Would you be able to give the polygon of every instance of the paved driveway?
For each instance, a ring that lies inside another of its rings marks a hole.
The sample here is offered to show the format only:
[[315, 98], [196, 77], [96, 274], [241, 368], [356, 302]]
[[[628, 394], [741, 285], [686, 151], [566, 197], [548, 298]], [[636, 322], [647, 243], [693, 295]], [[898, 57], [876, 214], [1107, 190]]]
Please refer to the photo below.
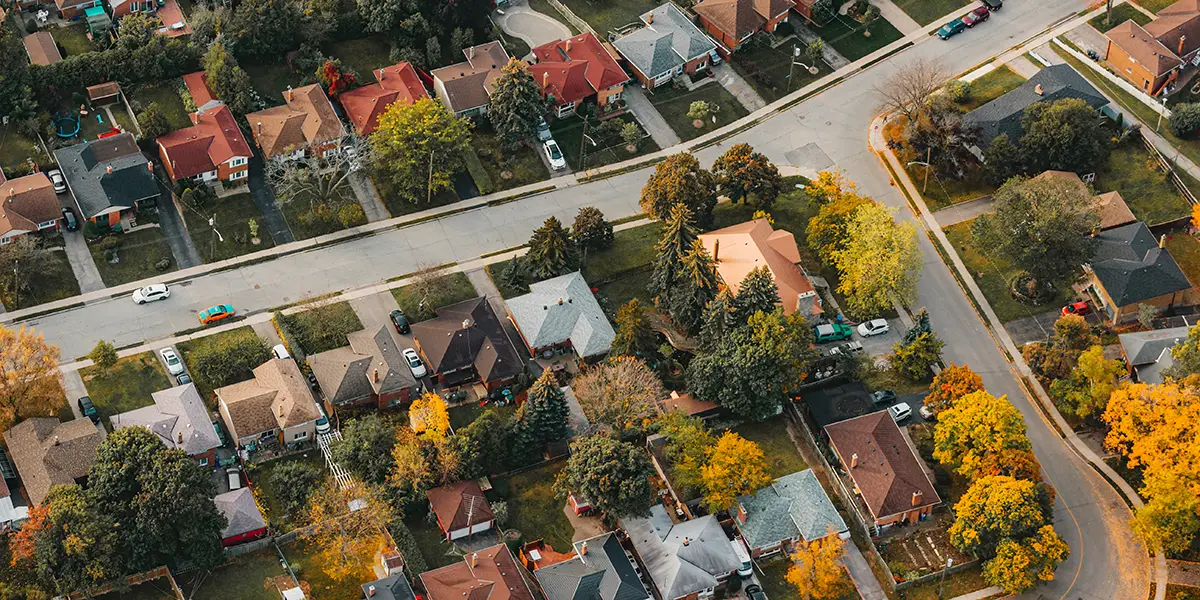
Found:
[[166, 239], [179, 268], [187, 268], [204, 264], [185, 226], [180, 212], [181, 208], [175, 201], [173, 192], [165, 184], [166, 179], [159, 175], [159, 188], [160, 194], [157, 203], [160, 230]]
[[256, 205], [262, 214], [264, 222], [276, 245], [296, 241], [276, 201], [275, 195], [266, 178], [263, 162], [260, 157], [256, 156], [250, 159], [248, 182], [249, 188]]
[[496, 11], [493, 15], [493, 19], [505, 33], [520, 38], [532, 48], [557, 40], [570, 38], [572, 34], [570, 29], [564, 24], [551, 16], [536, 11], [523, 4], [515, 4], [503, 9], [503, 13]]
[[[416, 347], [415, 340], [411, 333], [406, 335], [398, 333], [390, 320], [390, 312], [399, 308], [394, 296], [388, 290], [387, 291], [349, 300], [351, 306], [366, 329], [370, 331], [376, 331], [381, 327], [385, 327], [391, 335], [400, 350]], [[431, 376], [427, 376], [421, 380], [426, 389], [432, 389], [433, 383]]]

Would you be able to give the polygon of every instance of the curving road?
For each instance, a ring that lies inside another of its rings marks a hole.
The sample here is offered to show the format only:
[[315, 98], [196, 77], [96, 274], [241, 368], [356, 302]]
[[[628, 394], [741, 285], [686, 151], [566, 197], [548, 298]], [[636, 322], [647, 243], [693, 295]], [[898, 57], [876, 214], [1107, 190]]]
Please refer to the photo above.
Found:
[[[459, 214], [251, 266], [198, 277], [173, 287], [172, 299], [157, 306], [136, 307], [126, 298], [106, 300], [28, 321], [63, 349], [64, 360], [85, 354], [99, 338], [114, 341], [117, 347], [170, 337], [174, 331], [195, 327], [195, 312], [219, 302], [231, 302], [241, 311], [259, 311], [310, 296], [373, 284], [430, 265], [471, 260], [483, 254], [517, 246], [549, 215], [568, 222], [581, 205], [597, 206], [611, 219], [636, 214], [638, 193], [651, 171], [645, 169], [591, 183], [571, 186], [531, 198]], [[1071, 558], [1059, 568], [1056, 579], [1024, 597], [1036, 600], [1144, 600], [1149, 584], [1149, 562], [1144, 548], [1136, 540], [1126, 524], [1130, 513], [1116, 492], [1067, 447], [1026, 397], [1003, 356], [926, 237], [920, 239], [926, 263], [919, 288], [920, 303], [929, 308], [935, 328], [946, 343], [945, 358], [980, 372], [990, 392], [1007, 395], [1024, 413], [1034, 449], [1056, 491], [1056, 528], [1072, 547]], [[840, 168], [867, 194], [897, 209], [901, 218], [913, 218], [882, 164], [867, 148], [868, 127], [878, 111], [874, 87], [901, 65], [920, 57], [939, 57], [949, 72], [962, 72], [1086, 7], [1087, 0], [1010, 0], [992, 20], [945, 42], [931, 37], [824, 92], [771, 117], [723, 144], [747, 142], [779, 164], [794, 164], [805, 169]], [[719, 145], [697, 153], [703, 163], [711, 162], [724, 148]]]

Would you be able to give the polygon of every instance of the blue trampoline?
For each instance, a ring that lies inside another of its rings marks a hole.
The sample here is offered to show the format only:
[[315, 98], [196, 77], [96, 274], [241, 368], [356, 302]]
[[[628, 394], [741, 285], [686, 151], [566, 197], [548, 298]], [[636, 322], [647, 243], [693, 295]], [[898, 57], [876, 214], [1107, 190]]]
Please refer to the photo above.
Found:
[[79, 133], [81, 126], [79, 118], [75, 116], [60, 114], [54, 118], [56, 135], [61, 138], [70, 138], [75, 137]]

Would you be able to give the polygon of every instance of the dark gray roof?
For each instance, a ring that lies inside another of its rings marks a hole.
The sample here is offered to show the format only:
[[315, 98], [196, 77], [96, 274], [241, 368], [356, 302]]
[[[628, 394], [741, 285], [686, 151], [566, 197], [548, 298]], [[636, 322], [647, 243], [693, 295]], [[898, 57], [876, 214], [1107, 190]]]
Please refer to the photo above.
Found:
[[[1110, 102], [1068, 64], [1061, 64], [1045, 67], [1019, 87], [969, 112], [964, 118], [964, 124], [978, 127], [980, 144], [985, 147], [996, 137], [1003, 133], [1008, 135], [1009, 139], [1015, 143], [1022, 136], [1021, 119], [1027, 107], [1042, 101], [1052, 102], [1066, 98], [1078, 98], [1097, 109]], [[1043, 89], [1040, 95], [1035, 91], [1038, 85]]]
[[739, 504], [746, 514], [745, 522], [738, 521], [737, 526], [751, 549], [764, 549], [776, 546], [782, 541], [802, 538], [806, 541], [812, 541], [833, 533], [840, 533], [847, 530], [846, 525], [810, 468], [777, 479], [769, 486], [758, 491], [752, 495], [745, 495], [739, 498]]
[[125, 133], [108, 138], [85, 142], [57, 150], [55, 156], [84, 220], [117, 209], [134, 208], [137, 202], [158, 196], [159, 190], [154, 176], [149, 167], [150, 161], [141, 153], [132, 134]]
[[647, 600], [650, 596], [642, 584], [630, 559], [614, 533], [607, 533], [574, 543], [576, 558], [541, 568], [534, 572], [548, 600]]
[[641, 19], [647, 26], [619, 38], [613, 42], [614, 47], [641, 72], [648, 77], [653, 78], [716, 49], [715, 43], [706, 35], [673, 3], [668, 2], [642, 15]]
[[663, 600], [673, 600], [715, 587], [721, 577], [739, 568], [741, 564], [719, 522], [711, 515], [675, 524], [661, 504], [651, 507], [651, 516], [647, 518], [628, 518], [621, 521], [645, 567], [651, 580], [658, 589]]
[[1187, 339], [1189, 328], [1185, 326], [1158, 330], [1123, 334], [1118, 336], [1128, 363], [1132, 366], [1137, 367], [1155, 363], [1164, 357], [1163, 351], [1171, 348]]
[[[388, 577], [360, 585], [364, 597], [373, 600], [415, 600], [415, 596], [406, 578], [401, 574], [395, 574]], [[371, 587], [374, 587], [374, 595], [370, 594]]]
[[1138, 222], [1101, 232], [1095, 236], [1097, 243], [1095, 254], [1090, 264], [1095, 275], [1111, 299], [1119, 306], [1126, 306], [1193, 287], [1172, 256], [1164, 249], [1159, 247], [1144, 222]]
[[392, 337], [388, 326], [382, 326], [376, 330], [361, 330], [347, 335], [349, 346], [338, 348], [307, 357], [308, 363], [322, 388], [334, 404], [354, 402], [373, 395], [385, 395], [416, 386], [416, 382]]
[[226, 539], [266, 527], [266, 523], [253, 497], [250, 488], [244, 487], [215, 496], [214, 501], [218, 509], [227, 520], [227, 524], [222, 533], [222, 538]]

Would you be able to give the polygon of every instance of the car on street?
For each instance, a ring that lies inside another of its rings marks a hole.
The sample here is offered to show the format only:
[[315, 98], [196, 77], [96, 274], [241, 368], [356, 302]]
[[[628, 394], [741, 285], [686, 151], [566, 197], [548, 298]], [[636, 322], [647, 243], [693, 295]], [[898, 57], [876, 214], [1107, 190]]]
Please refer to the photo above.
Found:
[[865, 337], [869, 337], [889, 333], [890, 329], [887, 319], [875, 319], [865, 322], [859, 324], [857, 329], [860, 336]]
[[1083, 316], [1092, 312], [1090, 307], [1086, 301], [1077, 301], [1064, 306], [1061, 310], [1061, 315], [1065, 316], [1071, 314]]
[[894, 421], [898, 423], [910, 417], [912, 413], [911, 407], [906, 402], [902, 402], [888, 408], [888, 411]]
[[68, 191], [64, 176], [61, 171], [57, 169], [53, 169], [48, 172], [47, 175], [52, 184], [54, 190], [56, 194], [62, 194]]
[[318, 410], [320, 415], [315, 425], [317, 434], [324, 434], [331, 431], [331, 425], [329, 420], [323, 409], [318, 406]]
[[193, 382], [192, 378], [187, 374], [185, 373], [178, 376], [177, 379], [178, 385], [184, 385]]
[[943, 40], [947, 40], [951, 37], [965, 30], [966, 26], [962, 19], [955, 19], [943, 25], [937, 32], [938, 37]]
[[94, 423], [99, 423], [99, 417], [98, 412], [89, 396], [84, 396], [77, 399], [77, 403], [81, 414], [89, 419]]
[[164, 284], [152, 284], [134, 291], [132, 295], [132, 300], [139, 305], [169, 298], [170, 294], [169, 288]]
[[548, 141], [552, 139], [552, 134], [548, 125], [544, 118], [540, 118], [536, 131], [537, 139], [542, 142]]
[[199, 321], [203, 324], [209, 324], [230, 318], [234, 316], [235, 312], [234, 308], [230, 305], [226, 304], [219, 304], [204, 310], [198, 314]]
[[159, 351], [160, 355], [167, 367], [168, 372], [172, 375], [179, 375], [184, 373], [184, 367], [182, 362], [176, 352], [171, 348], [164, 348]]
[[61, 211], [66, 229], [69, 231], [75, 231], [79, 229], [78, 221], [72, 208], [67, 207], [63, 207]]
[[963, 17], [961, 19], [966, 27], [970, 28], [977, 24], [988, 20], [990, 13], [989, 9], [986, 7], [978, 7]]
[[398, 333], [406, 335], [411, 332], [410, 323], [405, 314], [402, 310], [397, 309], [392, 311], [390, 314], [390, 319]]
[[555, 170], [561, 170], [566, 168], [567, 164], [565, 158], [556, 142], [552, 139], [544, 141], [543, 148], [551, 167]]
[[918, 411], [921, 417], [927, 421], [931, 421], [936, 420], [936, 414], [931, 406], [922, 404]]
[[827, 324], [821, 324], [814, 327], [814, 332], [817, 343], [822, 343], [845, 340], [851, 338], [853, 334], [853, 330], [850, 326], [839, 323], [831, 323]]
[[1003, 5], [1003, 0], [981, 0], [982, 4], [992, 11], [997, 11], [1001, 9]]
[[276, 344], [272, 349], [272, 353], [275, 358], [280, 359], [287, 359], [291, 358], [289, 353], [286, 347], [282, 344]]
[[426, 367], [417, 352], [411, 348], [407, 348], [401, 353], [407, 362], [414, 377], [419, 380], [426, 376], [428, 372]]
[[896, 392], [892, 390], [879, 390], [872, 393], [872, 399], [874, 404], [878, 405], [889, 404], [895, 402], [897, 398]]

